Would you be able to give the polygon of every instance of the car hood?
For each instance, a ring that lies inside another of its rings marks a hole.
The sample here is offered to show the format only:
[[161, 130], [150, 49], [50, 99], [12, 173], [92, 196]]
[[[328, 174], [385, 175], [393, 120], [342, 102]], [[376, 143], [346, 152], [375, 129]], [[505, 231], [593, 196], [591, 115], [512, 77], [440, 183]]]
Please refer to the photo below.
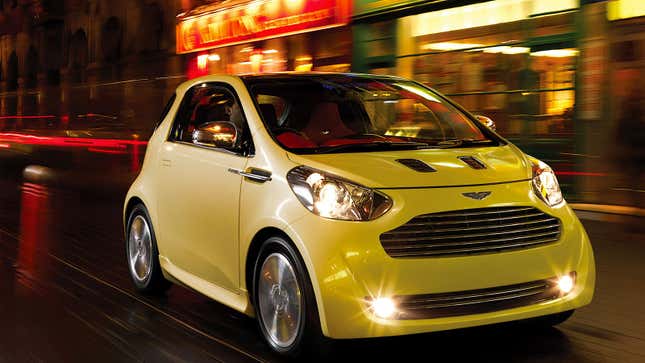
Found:
[[[295, 163], [319, 169], [339, 176], [371, 188], [403, 188], [461, 186], [511, 182], [530, 179], [531, 175], [530, 165], [523, 153], [515, 147], [510, 145], [489, 147], [410, 150], [351, 153], [319, 154], [299, 155], [288, 153], [288, 157]], [[415, 159], [423, 162], [435, 169], [435, 172], [420, 172], [402, 164], [398, 159]], [[468, 156], [476, 158], [486, 166], [482, 169], [475, 169], [459, 158]]]

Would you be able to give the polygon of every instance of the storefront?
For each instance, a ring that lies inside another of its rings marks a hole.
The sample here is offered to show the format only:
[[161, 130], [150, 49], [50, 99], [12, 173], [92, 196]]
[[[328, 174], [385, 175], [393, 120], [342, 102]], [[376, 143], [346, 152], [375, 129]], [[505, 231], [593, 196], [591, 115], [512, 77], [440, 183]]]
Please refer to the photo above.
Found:
[[[353, 64], [361, 71], [393, 73], [420, 81], [450, 96], [472, 112], [485, 114], [494, 118], [500, 131], [507, 136], [538, 135], [572, 134], [575, 97], [575, 72], [578, 55], [575, 24], [579, 5], [577, 0], [546, 1], [524, 0], [494, 0], [397, 17], [397, 9], [403, 8], [409, 13], [414, 6], [424, 10], [417, 2], [387, 2], [394, 10], [392, 19], [387, 18], [387, 8], [380, 8], [378, 21], [371, 23], [364, 13], [385, 1], [357, 1], [354, 17], [358, 21], [356, 38], [355, 59], [364, 59], [363, 63]], [[434, 2], [444, 6], [464, 3], [459, 1]]]
[[[444, 1], [356, 0], [352, 20], [354, 32], [353, 70], [361, 72], [386, 73], [408, 77], [428, 85], [449, 96], [473, 113], [491, 117], [496, 122], [498, 131], [528, 152], [547, 160], [560, 170], [573, 168], [567, 156], [577, 153], [575, 117], [577, 96], [576, 80], [578, 76], [580, 0], [545, 1], [541, 0]], [[570, 181], [563, 178], [564, 185]]]
[[187, 73], [190, 78], [207, 74], [226, 73], [230, 74], [287, 71], [349, 71], [351, 62], [351, 30], [347, 25], [349, 20], [350, 0], [320, 0], [316, 1], [296, 0], [283, 1], [279, 0], [247, 0], [245, 1], [231, 1], [195, 8], [179, 16], [176, 29], [177, 39], [177, 53], [188, 54], [188, 66]]

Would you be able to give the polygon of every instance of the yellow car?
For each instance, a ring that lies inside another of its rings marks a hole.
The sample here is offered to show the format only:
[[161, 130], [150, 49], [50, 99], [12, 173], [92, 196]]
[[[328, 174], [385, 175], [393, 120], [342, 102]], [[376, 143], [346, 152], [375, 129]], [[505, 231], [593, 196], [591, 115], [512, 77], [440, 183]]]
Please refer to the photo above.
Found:
[[553, 171], [546, 164], [525, 154], [493, 131], [490, 120], [473, 116], [442, 95], [418, 83], [401, 78], [369, 75], [320, 73], [233, 76], [207, 76], [185, 82], [177, 88], [149, 142], [142, 170], [127, 194], [124, 210], [128, 266], [134, 285], [142, 292], [163, 291], [172, 280], [257, 319], [261, 333], [274, 351], [293, 356], [321, 342], [342, 339], [391, 336], [444, 330], [539, 317], [539, 323], [556, 324], [567, 319], [575, 309], [590, 303], [594, 291], [595, 271], [592, 248], [582, 225], [563, 197]]

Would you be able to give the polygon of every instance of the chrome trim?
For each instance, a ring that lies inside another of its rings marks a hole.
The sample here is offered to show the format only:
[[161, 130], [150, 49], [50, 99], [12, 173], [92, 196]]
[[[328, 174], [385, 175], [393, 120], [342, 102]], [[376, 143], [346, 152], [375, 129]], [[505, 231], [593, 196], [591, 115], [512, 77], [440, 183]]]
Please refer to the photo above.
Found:
[[[502, 231], [485, 233], [465, 234], [438, 236], [416, 237], [409, 237], [397, 238], [397, 241], [419, 241], [434, 240], [441, 241], [445, 240], [466, 238], [485, 237], [491, 235], [517, 234], [526, 232], [546, 230], [552, 229], [559, 226], [559, 224], [552, 224], [552, 225], [528, 228], [523, 229]], [[496, 241], [495, 240], [487, 239], [482, 242]], [[547, 234], [558, 233], [557, 231], [545, 233]], [[528, 237], [536, 236], [540, 236], [540, 234], [535, 234]], [[470, 241], [468, 244], [472, 243], [475, 244], [480, 242], [474, 242]], [[451, 243], [441, 244], [444, 245], [451, 245]]]
[[492, 192], [488, 191], [484, 191], [482, 192], [472, 192], [462, 193], [463, 196], [473, 199], [478, 200], [482, 200], [486, 198], [491, 195]]
[[380, 241], [386, 253], [391, 257], [428, 257], [487, 253], [491, 253], [509, 249], [527, 248], [558, 241], [560, 238], [562, 225], [560, 220], [533, 207], [520, 206], [522, 207], [496, 207], [482, 208], [459, 211], [442, 212], [415, 217], [405, 224], [380, 235]]
[[271, 173], [267, 171], [261, 169], [257, 169], [251, 168], [249, 172], [238, 169], [230, 168], [227, 170], [230, 172], [255, 181], [264, 182], [272, 180]]
[[437, 304], [433, 304], [421, 305], [412, 307], [408, 307], [408, 309], [417, 309], [440, 308], [460, 306], [474, 305], [478, 304], [501, 301], [515, 299], [515, 298], [526, 297], [536, 295], [542, 293], [543, 289], [537, 291], [533, 291], [511, 295], [477, 299], [465, 301], [457, 301], [449, 303]]
[[493, 290], [489, 292], [471, 293], [462, 294], [458, 295], [448, 295], [436, 297], [423, 298], [417, 299], [413, 299], [406, 301], [406, 303], [415, 304], [419, 303], [420, 304], [427, 302], [438, 302], [452, 300], [459, 300], [475, 298], [483, 298], [492, 296], [513, 294], [538, 289], [543, 289], [548, 286], [543, 280], [538, 283], [529, 285], [525, 287], [516, 287], [504, 289], [497, 290]]
[[[479, 230], [494, 229], [528, 225], [540, 223], [552, 222], [554, 221], [550, 218], [546, 219], [543, 219], [523, 222], [511, 223], [496, 225], [485, 226], [469, 227], [446, 228], [444, 229], [434, 229], [431, 231], [437, 233], [444, 232], [453, 232], [470, 231]], [[396, 233], [407, 234], [413, 234], [428, 233], [428, 231], [406, 230], [401, 230]], [[405, 226], [425, 225], [425, 223], [420, 223], [418, 224], [406, 224]]]
[[[455, 211], [446, 212], [442, 212], [419, 216], [419, 218], [437, 218], [456, 217], [469, 216], [492, 215], [505, 214], [523, 212], [535, 210], [535, 208], [531, 207], [506, 207], [496, 208], [482, 208], [453, 212]], [[506, 209], [500, 209], [502, 208], [508, 208]]]
[[445, 250], [433, 251], [407, 252], [402, 252], [398, 253], [393, 251], [388, 252], [391, 257], [422, 257], [446, 255], [461, 254], [475, 253], [483, 251], [498, 252], [502, 250], [526, 247], [553, 242], [553, 239], [542, 239], [540, 240], [527, 242], [501, 245], [493, 247], [488, 246], [476, 248], [466, 248]]
[[[477, 220], [459, 221], [445, 221], [431, 222], [434, 224], [446, 225], [453, 224], [477, 223], [482, 222], [487, 222], [491, 220], [489, 219], [475, 219]], [[495, 218], [495, 220], [509, 220], [522, 218], [535, 217], [543, 215], [543, 213], [538, 213], [530, 214], [514, 216], [507, 217]], [[421, 219], [426, 218], [433, 218], [431, 217], [417, 217]]]
[[[392, 297], [398, 307], [398, 315], [394, 318], [403, 320], [418, 319], [429, 319], [445, 317], [479, 314], [527, 306], [555, 300], [564, 296], [557, 286], [557, 276], [545, 279], [508, 285], [478, 289], [448, 292], [414, 295], [396, 295]], [[575, 278], [575, 271], [569, 274]]]

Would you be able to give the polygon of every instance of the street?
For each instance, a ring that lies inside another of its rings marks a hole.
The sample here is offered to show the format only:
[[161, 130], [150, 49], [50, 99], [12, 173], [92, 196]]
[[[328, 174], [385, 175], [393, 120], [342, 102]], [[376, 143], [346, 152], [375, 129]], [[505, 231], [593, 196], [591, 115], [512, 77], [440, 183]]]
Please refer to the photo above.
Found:
[[[111, 361], [184, 361], [195, 362], [218, 361], [282, 361], [263, 343], [255, 321], [183, 287], [173, 286], [165, 296], [142, 296], [135, 292], [127, 272], [121, 220], [122, 191], [85, 192], [24, 182], [18, 176], [5, 176], [0, 182], [0, 310], [4, 329], [0, 330], [0, 362], [37, 361], [58, 362]], [[645, 362], [645, 291], [644, 242], [640, 233], [631, 231], [640, 220], [607, 222], [600, 220], [583, 219], [595, 251], [598, 274], [595, 299], [592, 304], [576, 312], [574, 316], [560, 327], [540, 330], [517, 324], [508, 324], [413, 336], [337, 343], [323, 361], [342, 360], [452, 361], [581, 362]]]

